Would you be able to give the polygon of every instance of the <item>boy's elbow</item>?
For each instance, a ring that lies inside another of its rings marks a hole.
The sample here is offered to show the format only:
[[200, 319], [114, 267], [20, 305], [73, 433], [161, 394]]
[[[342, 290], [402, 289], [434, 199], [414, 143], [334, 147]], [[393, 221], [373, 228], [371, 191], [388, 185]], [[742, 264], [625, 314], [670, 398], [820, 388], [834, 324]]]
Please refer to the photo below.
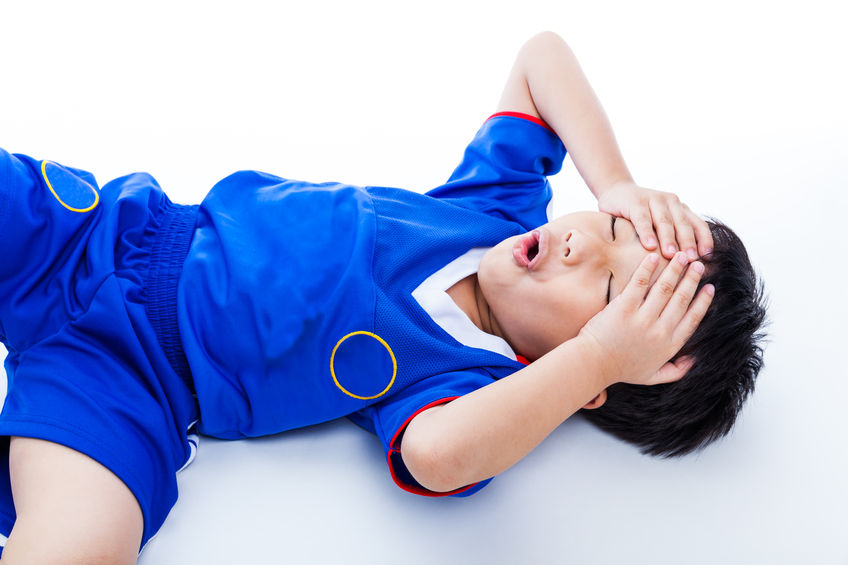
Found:
[[553, 48], [559, 48], [568, 47], [565, 41], [558, 33], [551, 31], [543, 31], [531, 37], [525, 44], [525, 49], [529, 49], [531, 50], [538, 49], [549, 50]]
[[450, 454], [449, 447], [442, 442], [427, 440], [419, 436], [406, 434], [403, 439], [401, 453], [403, 461], [408, 471], [422, 487], [434, 492], [449, 492], [465, 486], [460, 477], [460, 469], [455, 457]]
[[526, 75], [533, 69], [543, 68], [542, 76], [550, 72], [549, 66], [558, 67], [563, 57], [572, 58], [573, 54], [569, 45], [557, 33], [550, 31], [543, 31], [533, 36], [525, 42], [520, 51], [518, 57], [519, 63], [523, 68]]
[[560, 35], [553, 31], [549, 30], [545, 30], [534, 35], [531, 39], [531, 41], [548, 42], [557, 42], [562, 43], [564, 41]]

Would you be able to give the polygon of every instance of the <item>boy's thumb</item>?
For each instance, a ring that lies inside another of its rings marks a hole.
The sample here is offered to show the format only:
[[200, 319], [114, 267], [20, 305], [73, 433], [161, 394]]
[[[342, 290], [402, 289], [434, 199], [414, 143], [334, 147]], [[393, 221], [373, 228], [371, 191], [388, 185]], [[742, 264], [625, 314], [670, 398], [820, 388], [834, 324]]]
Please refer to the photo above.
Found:
[[653, 376], [651, 384], [664, 384], [678, 381], [687, 373], [694, 363], [694, 359], [690, 356], [683, 356], [674, 361], [666, 362]]

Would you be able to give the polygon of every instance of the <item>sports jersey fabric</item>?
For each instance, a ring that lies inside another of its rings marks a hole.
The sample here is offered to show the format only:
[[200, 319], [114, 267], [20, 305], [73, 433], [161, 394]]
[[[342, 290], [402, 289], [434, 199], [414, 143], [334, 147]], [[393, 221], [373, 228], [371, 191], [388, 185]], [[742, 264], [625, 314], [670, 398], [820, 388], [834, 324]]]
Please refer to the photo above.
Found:
[[[382, 442], [393, 478], [403, 489], [430, 495], [406, 471], [399, 452], [403, 429], [417, 412], [468, 393], [523, 367], [510, 355], [461, 344], [429, 316], [412, 294], [427, 278], [470, 250], [488, 247], [546, 222], [551, 192], [546, 177], [559, 171], [566, 152], [558, 137], [537, 118], [504, 112], [486, 120], [447, 183], [423, 195], [395, 188], [306, 183], [254, 171], [239, 171], [216, 184], [198, 207], [171, 204], [151, 176], [136, 173], [99, 188], [89, 173], [0, 151], [0, 226], [12, 259], [0, 266], [0, 336], [8, 349], [9, 392], [0, 419], [0, 435], [38, 437], [67, 445], [97, 459], [118, 475], [138, 498], [145, 520], [144, 542], [156, 532], [176, 499], [175, 473], [191, 456], [186, 430], [196, 421], [201, 433], [231, 439], [271, 434], [344, 416], [375, 433]], [[8, 535], [14, 518], [7, 472], [0, 474], [0, 534]], [[465, 495], [480, 488], [486, 481], [447, 494]]]
[[[487, 350], [463, 346], [432, 321], [411, 294], [430, 275], [473, 247], [487, 247], [546, 223], [551, 191], [546, 176], [559, 171], [566, 151], [556, 134], [542, 124], [518, 115], [497, 115], [486, 121], [466, 150], [464, 158], [447, 183], [425, 194], [392, 188], [308, 183], [251, 171], [236, 173], [218, 183], [201, 203], [197, 225], [178, 288], [179, 329], [196, 388], [201, 413], [200, 432], [218, 437], [235, 438], [270, 434], [350, 414], [381, 438], [397, 475], [402, 474], [396, 436], [409, 417], [424, 406], [465, 394], [523, 367], [519, 362]], [[402, 483], [418, 491], [417, 483]]]

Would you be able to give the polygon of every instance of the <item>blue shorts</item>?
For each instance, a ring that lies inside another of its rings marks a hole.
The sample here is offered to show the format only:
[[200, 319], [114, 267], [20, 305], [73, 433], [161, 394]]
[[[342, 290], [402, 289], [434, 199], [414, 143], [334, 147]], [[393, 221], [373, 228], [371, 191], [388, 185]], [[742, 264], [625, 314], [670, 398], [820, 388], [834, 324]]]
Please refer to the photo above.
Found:
[[120, 478], [137, 498], [145, 519], [142, 546], [157, 532], [177, 498], [176, 472], [190, 460], [194, 446], [186, 434], [199, 415], [176, 328], [176, 282], [191, 240], [197, 207], [173, 205], [150, 175], [134, 174], [116, 180], [99, 189], [90, 173], [0, 151], [0, 338], [9, 351], [5, 364], [9, 384], [0, 420], [0, 546], [16, 521], [8, 472], [9, 435], [39, 438], [65, 445], [98, 461]]

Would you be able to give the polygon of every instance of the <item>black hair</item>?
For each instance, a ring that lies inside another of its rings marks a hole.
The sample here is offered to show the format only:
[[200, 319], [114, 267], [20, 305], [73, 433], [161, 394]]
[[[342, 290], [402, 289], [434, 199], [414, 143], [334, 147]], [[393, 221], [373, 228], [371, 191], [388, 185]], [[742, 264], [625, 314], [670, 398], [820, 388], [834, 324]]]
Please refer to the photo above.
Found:
[[694, 358], [694, 364], [682, 379], [673, 383], [648, 386], [619, 383], [607, 388], [607, 401], [599, 408], [581, 411], [587, 419], [602, 429], [641, 448], [643, 453], [660, 456], [680, 456], [699, 449], [726, 435], [733, 426], [746, 398], [753, 392], [756, 378], [763, 365], [763, 351], [761, 343], [765, 339], [766, 307], [762, 281], [758, 280], [741, 240], [729, 227], [713, 219], [708, 219], [714, 242], [713, 251], [700, 259], [707, 269], [698, 286], [714, 284], [715, 295], [705, 316], [694, 333], [674, 358], [689, 355]]

